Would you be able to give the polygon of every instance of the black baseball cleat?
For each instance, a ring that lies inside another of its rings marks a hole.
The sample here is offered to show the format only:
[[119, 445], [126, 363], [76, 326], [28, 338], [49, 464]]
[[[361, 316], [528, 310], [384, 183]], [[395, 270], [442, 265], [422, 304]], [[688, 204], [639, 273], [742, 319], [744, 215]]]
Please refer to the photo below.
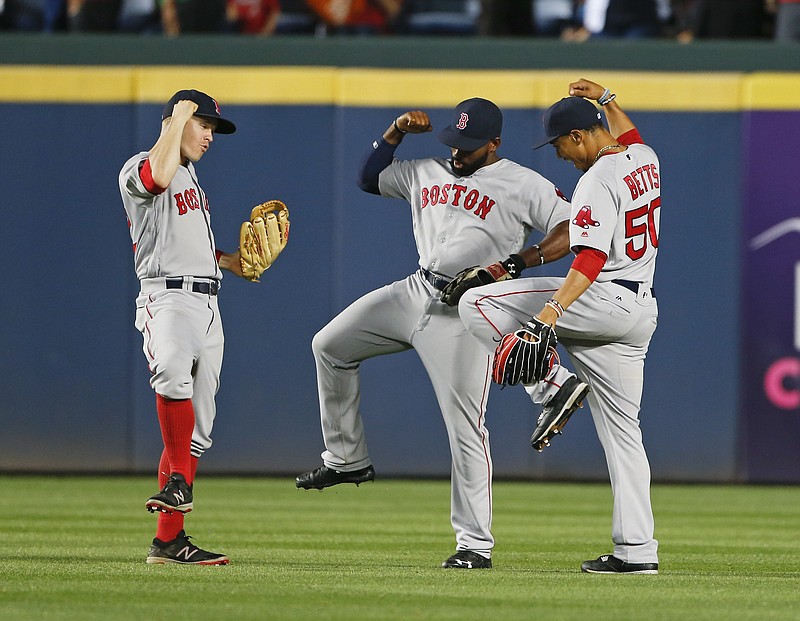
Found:
[[537, 426], [530, 439], [532, 447], [540, 452], [547, 446], [554, 435], [559, 434], [573, 413], [580, 407], [589, 390], [589, 386], [573, 376], [568, 378], [553, 397], [548, 401], [538, 419]]
[[189, 541], [190, 537], [182, 529], [174, 540], [165, 542], [155, 538], [150, 548], [146, 562], [150, 564], [165, 564], [208, 565], [226, 565], [230, 562], [226, 555], [206, 551], [196, 546]]
[[374, 469], [371, 465], [361, 469], [353, 471], [340, 471], [329, 468], [324, 465], [312, 471], [306, 472], [296, 477], [296, 487], [306, 489], [316, 489], [321, 490], [327, 487], [343, 483], [353, 483], [357, 486], [365, 482], [374, 481], [375, 475]]
[[487, 569], [492, 568], [492, 563], [491, 559], [469, 550], [462, 550], [457, 552], [442, 563], [442, 568], [475, 569]]
[[188, 485], [183, 475], [179, 474], [172, 474], [163, 489], [157, 494], [153, 496], [147, 501], [146, 506], [147, 510], [151, 512], [161, 511], [165, 513], [172, 513], [176, 512], [185, 513], [191, 512], [193, 507], [193, 499], [192, 486]]
[[582, 563], [581, 567], [581, 571], [585, 573], [618, 574], [658, 574], [658, 563], [631, 563], [625, 562], [611, 555], [603, 555], [594, 560], [588, 560]]

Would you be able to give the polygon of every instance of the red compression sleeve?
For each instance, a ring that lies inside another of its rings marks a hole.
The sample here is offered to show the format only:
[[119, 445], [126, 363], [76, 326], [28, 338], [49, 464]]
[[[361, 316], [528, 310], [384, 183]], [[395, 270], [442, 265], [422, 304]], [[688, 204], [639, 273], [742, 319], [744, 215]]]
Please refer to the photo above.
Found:
[[155, 183], [152, 176], [152, 172], [149, 157], [140, 165], [139, 173], [146, 190], [152, 194], [160, 194], [164, 192], [166, 188], [162, 188]]
[[617, 138], [617, 142], [624, 145], [641, 144], [645, 144], [641, 136], [636, 128], [634, 128], [622, 134]]
[[582, 248], [577, 255], [570, 267], [580, 272], [592, 282], [594, 282], [607, 260], [607, 255], [601, 251], [591, 248]]

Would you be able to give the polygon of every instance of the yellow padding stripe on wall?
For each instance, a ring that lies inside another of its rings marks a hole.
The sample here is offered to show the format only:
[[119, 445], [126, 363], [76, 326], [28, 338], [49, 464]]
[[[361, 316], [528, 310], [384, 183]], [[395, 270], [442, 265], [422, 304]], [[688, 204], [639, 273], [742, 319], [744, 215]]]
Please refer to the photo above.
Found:
[[628, 110], [725, 112], [756, 109], [775, 110], [800, 110], [800, 74], [684, 73], [614, 72], [575, 70], [539, 71], [370, 69], [325, 67], [207, 67], [189, 66], [153, 67], [27, 66], [0, 66], [0, 103], [76, 103], [80, 104], [127, 103], [162, 103], [180, 88], [196, 88], [210, 93], [224, 105], [328, 105], [399, 108], [449, 108], [462, 99], [477, 96], [488, 98], [505, 108], [544, 108], [567, 94], [567, 84], [581, 76], [610, 86]]

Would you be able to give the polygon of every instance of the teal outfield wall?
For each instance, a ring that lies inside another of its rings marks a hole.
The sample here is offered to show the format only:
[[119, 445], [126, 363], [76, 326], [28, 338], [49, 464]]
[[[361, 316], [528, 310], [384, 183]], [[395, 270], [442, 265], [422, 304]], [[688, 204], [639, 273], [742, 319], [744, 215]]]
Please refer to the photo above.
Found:
[[[116, 186], [117, 172], [127, 157], [155, 142], [161, 105], [145, 98], [96, 96], [97, 101], [53, 101], [21, 97], [0, 64], [0, 117], [5, 118], [0, 152], [5, 266], [0, 339], [0, 471], [152, 471], [160, 453], [160, 439], [139, 334], [132, 328], [136, 290], [127, 225]], [[241, 128], [235, 135], [219, 137], [197, 168], [208, 195], [219, 247], [232, 250], [237, 243], [239, 223], [252, 205], [266, 198], [282, 198], [291, 208], [292, 237], [288, 248], [259, 285], [226, 277], [220, 299], [226, 333], [226, 352], [214, 446], [203, 459], [205, 472], [280, 473], [289, 475], [318, 464], [321, 445], [311, 338], [332, 316], [363, 293], [410, 273], [417, 266], [408, 210], [404, 203], [364, 194], [354, 184], [355, 169], [363, 152], [397, 114], [412, 107], [404, 101], [393, 104], [247, 102], [239, 95], [223, 109]], [[740, 293], [744, 176], [751, 112], [737, 108], [712, 110], [643, 104], [630, 112], [645, 137], [660, 155], [664, 180], [660, 258], [655, 284], [661, 315], [647, 363], [642, 425], [656, 481], [749, 481], [748, 453], [740, 448]], [[373, 462], [383, 475], [448, 476], [448, 444], [430, 385], [419, 361], [412, 352], [369, 361], [362, 366], [362, 406]], [[606, 479], [605, 462], [586, 409], [574, 417], [566, 435], [541, 455], [527, 445], [536, 413], [522, 390], [492, 388], [488, 417], [497, 476], [542, 479]], [[505, 128], [501, 154], [540, 171], [569, 195], [579, 174], [549, 150], [531, 151], [543, 105], [505, 105]], [[431, 134], [406, 138], [397, 155], [406, 159], [444, 153]], [[451, 104], [446, 93], [441, 102], [426, 106], [436, 126], [444, 123]], [[7, 60], [8, 39], [0, 39], [1, 61], [18, 66], [20, 59]], [[564, 261], [541, 270], [545, 274], [563, 274], [569, 265]], [[786, 122], [797, 124], [800, 113], [789, 113]]]

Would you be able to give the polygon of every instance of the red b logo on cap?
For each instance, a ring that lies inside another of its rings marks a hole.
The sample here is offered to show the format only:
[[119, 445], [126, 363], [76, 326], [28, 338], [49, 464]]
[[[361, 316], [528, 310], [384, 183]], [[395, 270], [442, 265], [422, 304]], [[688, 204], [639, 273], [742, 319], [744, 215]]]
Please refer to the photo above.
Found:
[[457, 129], [461, 130], [465, 129], [469, 120], [469, 117], [467, 113], [463, 112], [461, 114], [460, 112], [460, 117], [458, 122], [456, 126]]

